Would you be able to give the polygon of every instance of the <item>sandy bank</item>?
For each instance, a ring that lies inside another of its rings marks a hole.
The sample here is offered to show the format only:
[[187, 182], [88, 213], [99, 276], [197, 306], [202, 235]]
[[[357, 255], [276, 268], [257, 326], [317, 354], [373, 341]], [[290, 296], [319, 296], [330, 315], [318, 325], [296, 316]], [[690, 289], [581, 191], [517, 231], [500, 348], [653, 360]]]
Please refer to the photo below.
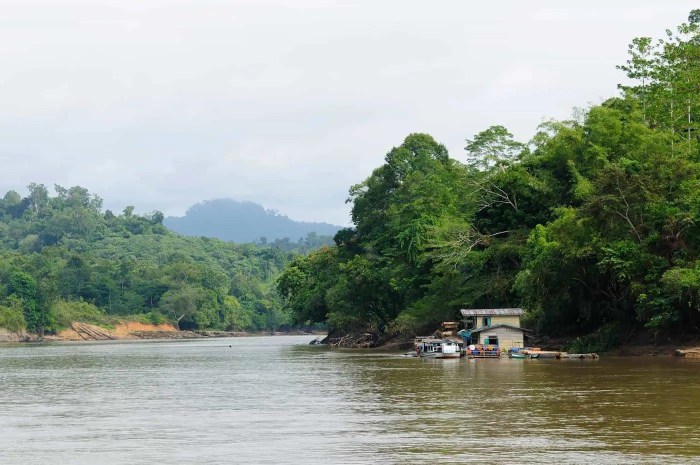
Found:
[[167, 324], [156, 325], [137, 322], [123, 322], [118, 324], [112, 329], [105, 328], [98, 326], [80, 322], [73, 322], [70, 328], [62, 331], [55, 335], [47, 335], [44, 340], [70, 341], [93, 340], [106, 340], [135, 339], [139, 338], [138, 334], [145, 333], [150, 333], [167, 334], [179, 331], [173, 325]]
[[[218, 331], [212, 330], [182, 331], [170, 324], [148, 324], [137, 322], [122, 322], [111, 328], [106, 328], [82, 322], [72, 322], [71, 327], [56, 334], [45, 335], [43, 341], [85, 341], [118, 340], [161, 339], [187, 339], [221, 337], [237, 337], [281, 335], [313, 335], [302, 331], [282, 332], [271, 333], [267, 332]], [[40, 342], [38, 335], [24, 332], [15, 334], [0, 327], [0, 342]]]

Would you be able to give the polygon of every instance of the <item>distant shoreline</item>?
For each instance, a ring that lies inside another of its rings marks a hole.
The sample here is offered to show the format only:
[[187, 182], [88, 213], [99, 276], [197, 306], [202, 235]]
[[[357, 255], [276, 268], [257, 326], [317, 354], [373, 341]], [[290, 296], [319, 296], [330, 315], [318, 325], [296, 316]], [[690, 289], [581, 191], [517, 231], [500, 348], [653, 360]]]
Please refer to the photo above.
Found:
[[[300, 330], [288, 331], [249, 331], [179, 330], [170, 324], [158, 325], [129, 322], [123, 322], [110, 329], [79, 322], [73, 322], [72, 327], [55, 334], [45, 335], [43, 339], [32, 333], [12, 333], [0, 327], [0, 346], [10, 344], [38, 344], [58, 342], [63, 343], [73, 343], [121, 341], [150, 341], [187, 340], [224, 338], [287, 336], [307, 336], [311, 339], [328, 336], [326, 332], [305, 332]], [[679, 341], [678, 345], [664, 344], [655, 345], [647, 343], [633, 344], [627, 344], [617, 348], [600, 354], [607, 357], [612, 356], [646, 356], [665, 357], [677, 355], [677, 350], [687, 350], [691, 348], [700, 346], [700, 341], [696, 340]], [[369, 351], [405, 350], [406, 340], [399, 341], [387, 341], [375, 347], [360, 346], [344, 347], [356, 349], [360, 348]]]
[[327, 334], [321, 332], [285, 331], [258, 331], [250, 332], [246, 331], [180, 330], [171, 325], [151, 325], [139, 323], [127, 322], [121, 323], [113, 329], [108, 329], [94, 325], [78, 322], [74, 322], [69, 329], [61, 331], [57, 334], [50, 334], [40, 338], [37, 334], [24, 332], [20, 333], [14, 333], [0, 328], [0, 343], [33, 343], [60, 342], [128, 341], [163, 340], [185, 340], [211, 338], [249, 337], [274, 336], [303, 336], [316, 337]]

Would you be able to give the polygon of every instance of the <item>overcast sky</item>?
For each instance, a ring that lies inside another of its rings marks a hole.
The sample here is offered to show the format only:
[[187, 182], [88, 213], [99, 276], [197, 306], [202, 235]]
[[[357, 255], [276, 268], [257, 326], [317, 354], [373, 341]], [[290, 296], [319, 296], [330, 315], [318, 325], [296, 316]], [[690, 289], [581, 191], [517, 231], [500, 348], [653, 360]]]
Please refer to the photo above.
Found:
[[567, 2], [563, 1], [369, 0], [76, 0], [68, 1], [0, 0], [0, 195], [11, 188], [24, 193], [29, 182], [67, 186], [82, 185], [105, 199], [105, 207], [121, 211], [128, 204], [143, 212], [157, 209], [172, 215], [201, 200], [225, 197], [254, 201], [298, 219], [348, 224], [348, 206], [344, 204], [349, 186], [365, 179], [383, 160], [385, 153], [411, 132], [428, 132], [448, 147], [453, 158], [464, 160], [464, 139], [492, 125], [502, 124], [526, 142], [543, 119], [568, 117], [573, 107], [584, 107], [616, 94], [622, 75], [614, 66], [626, 60], [627, 44], [636, 36], [662, 37], [663, 31], [684, 22], [697, 1], [642, 0]]

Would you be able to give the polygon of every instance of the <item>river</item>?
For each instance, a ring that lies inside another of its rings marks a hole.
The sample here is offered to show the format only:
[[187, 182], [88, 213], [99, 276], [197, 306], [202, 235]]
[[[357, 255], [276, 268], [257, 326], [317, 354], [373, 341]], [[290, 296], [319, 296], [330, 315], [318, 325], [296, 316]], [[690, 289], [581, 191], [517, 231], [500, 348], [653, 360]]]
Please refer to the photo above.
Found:
[[335, 350], [305, 345], [312, 338], [292, 336], [178, 341], [89, 343], [0, 346], [0, 464], [228, 464], [411, 464], [415, 463], [552, 464], [580, 464], [700, 463], [700, 372], [700, 362], [673, 358], [631, 357], [594, 360], [424, 360], [378, 352]]

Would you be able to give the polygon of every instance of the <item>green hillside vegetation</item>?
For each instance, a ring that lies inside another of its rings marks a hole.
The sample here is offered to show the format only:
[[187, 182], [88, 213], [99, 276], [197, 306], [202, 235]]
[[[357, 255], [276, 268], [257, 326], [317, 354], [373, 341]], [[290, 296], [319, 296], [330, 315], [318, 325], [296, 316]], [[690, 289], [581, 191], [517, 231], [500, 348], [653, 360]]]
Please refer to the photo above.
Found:
[[0, 325], [13, 331], [54, 332], [69, 326], [72, 320], [109, 326], [121, 319], [136, 319], [151, 323], [173, 322], [183, 329], [272, 330], [290, 324], [289, 314], [283, 310], [274, 282], [280, 271], [298, 251], [308, 251], [319, 239], [315, 235], [291, 245], [284, 241], [263, 246], [250, 244], [241, 245], [214, 239], [185, 237], [167, 230], [163, 225], [162, 212], [136, 216], [133, 207], [128, 207], [119, 215], [102, 210], [102, 200], [81, 187], [64, 188], [56, 185], [53, 197], [44, 185], [31, 184], [26, 198], [13, 191], [7, 192], [0, 202]]
[[475, 307], [523, 306], [527, 310], [525, 324], [547, 335], [581, 336], [578, 345], [601, 350], [621, 342], [631, 331], [647, 331], [657, 335], [697, 331], [700, 320], [700, 51], [699, 12], [695, 10], [688, 21], [662, 39], [638, 38], [630, 45], [630, 60], [621, 67], [631, 82], [621, 87], [620, 95], [576, 114], [571, 120], [546, 122], [528, 143], [519, 143], [503, 126], [493, 126], [466, 141], [466, 153], [457, 160], [449, 157], [446, 148], [426, 134], [412, 134], [386, 154], [384, 164], [349, 192], [354, 226], [335, 235], [336, 245], [293, 260], [279, 279], [279, 289], [298, 323], [326, 321], [334, 332], [371, 331], [385, 335], [412, 334], [458, 316], [458, 308]]

